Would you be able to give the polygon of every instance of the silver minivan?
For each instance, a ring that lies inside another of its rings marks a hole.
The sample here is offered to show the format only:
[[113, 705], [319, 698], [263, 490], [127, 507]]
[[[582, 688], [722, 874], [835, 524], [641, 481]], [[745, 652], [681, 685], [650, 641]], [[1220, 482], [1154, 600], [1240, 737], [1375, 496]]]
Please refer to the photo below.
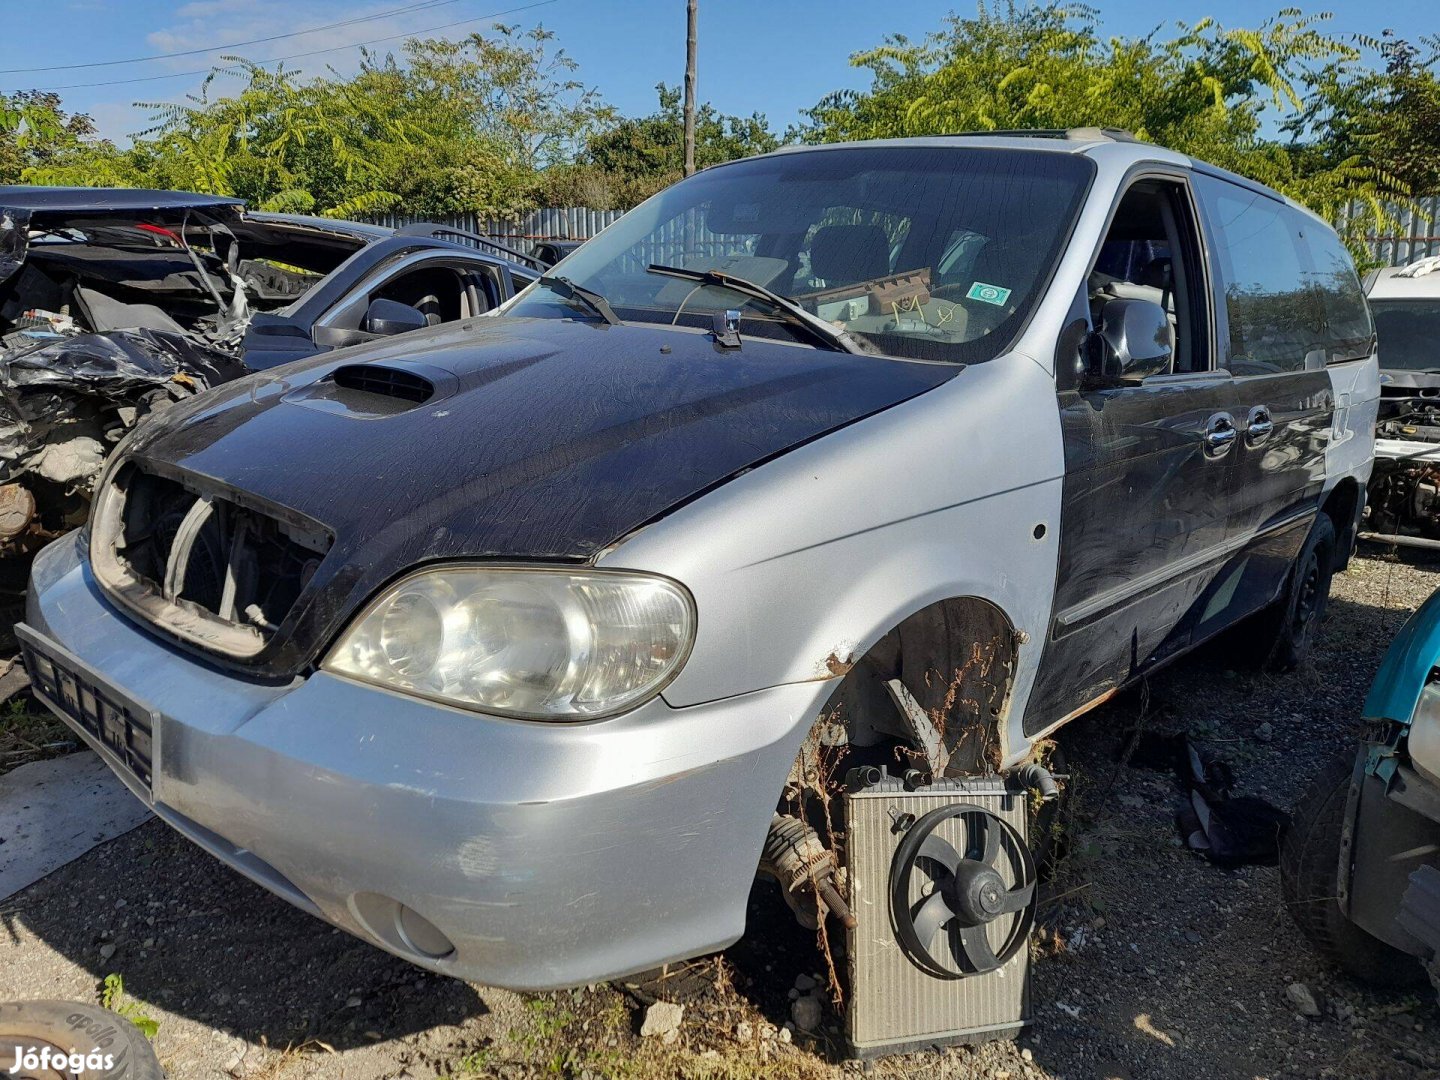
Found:
[[1008, 773], [1029, 762], [1036, 741], [1202, 641], [1243, 622], [1254, 654], [1282, 667], [1299, 663], [1355, 536], [1371, 462], [1378, 387], [1372, 320], [1348, 253], [1327, 224], [1263, 186], [1121, 134], [1090, 130], [798, 147], [705, 170], [656, 195], [562, 261], [499, 313], [310, 358], [218, 388], [142, 423], [109, 460], [86, 531], [52, 544], [35, 563], [22, 642], [37, 689], [161, 818], [240, 872], [314, 915], [427, 968], [498, 986], [542, 988], [591, 983], [726, 947], [744, 932], [747, 895], [760, 864], [785, 881], [801, 919], [845, 915], [844, 853], [811, 828], [815, 799], [856, 763], [922, 763], [946, 778]]

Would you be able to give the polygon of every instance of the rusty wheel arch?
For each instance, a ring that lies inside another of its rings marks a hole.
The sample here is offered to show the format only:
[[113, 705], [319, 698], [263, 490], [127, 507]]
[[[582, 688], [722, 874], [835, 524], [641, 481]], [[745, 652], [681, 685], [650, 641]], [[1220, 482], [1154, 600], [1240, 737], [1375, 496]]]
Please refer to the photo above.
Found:
[[872, 745], [893, 738], [905, 740], [909, 735], [884, 684], [898, 677], [939, 729], [951, 758], [950, 775], [986, 773], [997, 770], [1003, 757], [1002, 723], [1014, 682], [1020, 640], [1008, 615], [991, 601], [971, 595], [940, 600], [907, 616], [850, 665], [821, 711], [822, 724], [843, 725], [848, 743], [858, 746]]

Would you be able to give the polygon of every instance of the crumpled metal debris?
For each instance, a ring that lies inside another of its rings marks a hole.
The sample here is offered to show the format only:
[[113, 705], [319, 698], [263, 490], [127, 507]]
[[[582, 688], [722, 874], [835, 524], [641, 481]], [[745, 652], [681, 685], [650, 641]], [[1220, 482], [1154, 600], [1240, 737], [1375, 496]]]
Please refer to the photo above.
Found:
[[49, 540], [85, 521], [94, 484], [108, 452], [140, 418], [171, 403], [246, 374], [249, 369], [228, 354], [172, 332], [140, 329], [58, 336], [0, 354], [0, 500], [7, 509], [0, 534], [0, 593], [22, 591], [30, 557]]
[[4, 281], [14, 275], [23, 263], [29, 246], [29, 213], [20, 209], [6, 208], [0, 210], [0, 281]]
[[165, 384], [198, 380], [213, 386], [239, 377], [248, 371], [243, 364], [219, 350], [207, 348], [181, 334], [159, 330], [137, 329], [81, 334], [40, 344], [0, 357], [0, 386], [7, 388], [54, 387], [98, 394], [111, 399], [131, 396], [134, 391]]

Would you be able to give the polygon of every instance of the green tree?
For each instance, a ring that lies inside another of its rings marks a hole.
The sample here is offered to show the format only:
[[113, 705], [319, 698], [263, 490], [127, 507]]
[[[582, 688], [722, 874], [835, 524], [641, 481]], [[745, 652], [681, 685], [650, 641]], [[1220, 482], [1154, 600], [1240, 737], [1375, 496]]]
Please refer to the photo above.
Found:
[[[428, 216], [465, 212], [506, 215], [533, 205], [539, 170], [571, 159], [587, 135], [613, 117], [594, 92], [573, 78], [574, 62], [552, 47], [553, 34], [539, 28], [524, 33], [502, 25], [490, 36], [474, 34], [462, 41], [407, 40], [400, 56], [365, 54], [358, 74], [306, 77], [231, 57], [180, 104], [151, 104], [151, 123], [125, 152], [109, 147], [28, 168], [26, 178], [39, 183], [93, 183], [97, 175], [107, 183], [163, 187], [240, 196], [258, 208], [352, 216], [398, 206]], [[216, 94], [222, 76], [243, 80], [239, 91]]]
[[424, 102], [432, 123], [447, 129], [461, 129], [493, 144], [516, 166], [536, 170], [571, 160], [588, 135], [613, 118], [613, 111], [601, 102], [597, 91], [574, 77], [578, 65], [561, 49], [551, 51], [555, 34], [540, 27], [527, 31], [501, 24], [490, 37], [475, 33], [460, 42], [432, 39], [407, 41], [404, 48], [410, 88], [417, 101]]
[[[547, 199], [556, 204], [581, 204], [600, 209], [627, 208], [683, 177], [683, 114], [680, 89], [662, 83], [657, 85], [658, 111], [642, 117], [620, 118], [588, 139], [574, 166], [554, 170], [544, 183]], [[720, 113], [711, 103], [702, 104], [696, 111], [696, 165], [700, 168], [775, 149], [781, 142], [762, 113], [755, 113], [747, 117]]]
[[[1367, 202], [1376, 216], [1409, 189], [1359, 147], [1332, 145], [1313, 105], [1306, 109], [1318, 79], [1363, 67], [1360, 48], [1321, 31], [1326, 16], [1307, 16], [1288, 8], [1253, 29], [1227, 29], [1212, 20], [1176, 24], [1171, 36], [1103, 37], [1095, 8], [1056, 3], [1035, 7], [999, 1], [981, 4], [974, 18], [949, 17], [943, 28], [917, 43], [898, 36], [852, 57], [852, 64], [870, 71], [871, 86], [865, 91], [837, 91], [820, 100], [793, 134], [810, 142], [1020, 128], [1113, 127], [1261, 180], [1334, 219], [1351, 199]], [[1266, 135], [1271, 116], [1289, 122], [1284, 141]]]
[[0, 183], [13, 184], [22, 182], [28, 170], [42, 169], [79, 156], [113, 153], [113, 145], [98, 138], [92, 119], [84, 113], [69, 114], [64, 111], [59, 94], [31, 90], [0, 96]]
[[[410, 40], [397, 52], [364, 54], [357, 74], [309, 76], [231, 58], [180, 105], [152, 105], [150, 125], [125, 150], [97, 137], [88, 116], [65, 114], [58, 96], [33, 92], [0, 97], [0, 181], [167, 187], [237, 195], [263, 208], [352, 216], [395, 206], [417, 215], [510, 215], [540, 204], [627, 208], [682, 176], [683, 122], [679, 90], [660, 83], [656, 112], [621, 118], [587, 86], [551, 31], [500, 26], [458, 41]], [[1412, 193], [1440, 192], [1440, 40], [1341, 40], [1324, 32], [1324, 18], [1286, 9], [1252, 29], [1229, 29], [1207, 19], [1136, 37], [1102, 35], [1095, 9], [1056, 2], [1036, 6], [1009, 0], [982, 0], [973, 17], [952, 16], [920, 42], [896, 36], [851, 58], [871, 76], [867, 90], [834, 92], [821, 99], [785, 138], [816, 142], [1010, 128], [1115, 127], [1269, 183], [1333, 220], [1344, 217], [1353, 241], [1366, 229], [1393, 223], [1393, 207]], [[701, 167], [775, 148], [781, 142], [762, 115], [726, 116], [707, 103], [698, 111], [697, 158]], [[1356, 201], [1369, 209], [1361, 218], [1345, 213]], [[239, 90], [219, 93], [238, 77]]]
[[[381, 172], [368, 147], [353, 140], [353, 117], [345, 115], [329, 79], [300, 80], [295, 72], [280, 68], [273, 71], [237, 58], [228, 58], [231, 67], [214, 70], [197, 91], [178, 104], [151, 104], [152, 122], [124, 152], [107, 146], [26, 170], [26, 180], [39, 183], [96, 183], [97, 173], [108, 184], [158, 187], [244, 197], [256, 206], [290, 210], [326, 209], [355, 211], [393, 204], [395, 197], [384, 190]], [[212, 97], [212, 88], [222, 75], [246, 80], [238, 93]], [[389, 136], [404, 140], [405, 132], [394, 128]]]
[[1392, 36], [1380, 46], [1386, 58], [1385, 88], [1378, 107], [1365, 113], [1372, 125], [1375, 138], [1372, 151], [1376, 160], [1385, 162], [1388, 169], [1416, 195], [1440, 195], [1440, 81], [1435, 73], [1440, 57], [1440, 37], [1426, 36], [1418, 47]]
[[1361, 41], [1383, 61], [1378, 69], [1361, 59], [1340, 59], [1313, 75], [1303, 112], [1286, 124], [1286, 130], [1300, 139], [1314, 131], [1311, 148], [1320, 167], [1360, 157], [1383, 167], [1399, 186], [1416, 195], [1440, 195], [1440, 80], [1435, 71], [1440, 62], [1440, 37], [1424, 37], [1417, 46], [1386, 30], [1382, 36]]

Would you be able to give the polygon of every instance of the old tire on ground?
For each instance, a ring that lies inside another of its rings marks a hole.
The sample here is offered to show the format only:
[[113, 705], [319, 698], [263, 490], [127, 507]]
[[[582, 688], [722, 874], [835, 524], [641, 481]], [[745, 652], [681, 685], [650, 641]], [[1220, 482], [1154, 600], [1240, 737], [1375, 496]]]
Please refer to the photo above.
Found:
[[1348, 919], [1337, 901], [1339, 851], [1349, 788], [1355, 757], [1342, 754], [1326, 766], [1294, 809], [1291, 826], [1282, 840], [1280, 866], [1282, 893], [1286, 907], [1301, 931], [1323, 957], [1365, 983], [1394, 988], [1409, 987], [1424, 981], [1425, 974], [1418, 960], [1375, 937]]
[[649, 1005], [659, 1001], [683, 1004], [697, 999], [715, 987], [718, 975], [719, 954], [664, 965], [618, 980], [620, 986], [641, 1004]]
[[[126, 1019], [106, 1009], [76, 1002], [51, 1000], [0, 1003], [0, 1055], [4, 1061], [0, 1069], [8, 1069], [15, 1060], [16, 1049], [38, 1051], [48, 1046], [52, 1054], [110, 1055], [112, 1062], [109, 1068], [92, 1069], [87, 1065], [79, 1073], [88, 1080], [164, 1080], [164, 1073], [149, 1043], [141, 1032]], [[47, 1080], [73, 1075], [68, 1070], [51, 1068], [19, 1071], [18, 1076]]]
[[1248, 646], [1254, 650], [1251, 654], [1264, 668], [1279, 672], [1293, 671], [1305, 659], [1313, 641], [1316, 630], [1325, 613], [1333, 573], [1336, 535], [1333, 523], [1327, 514], [1321, 513], [1316, 518], [1290, 572], [1280, 599], [1269, 608], [1255, 617], [1251, 625]]

